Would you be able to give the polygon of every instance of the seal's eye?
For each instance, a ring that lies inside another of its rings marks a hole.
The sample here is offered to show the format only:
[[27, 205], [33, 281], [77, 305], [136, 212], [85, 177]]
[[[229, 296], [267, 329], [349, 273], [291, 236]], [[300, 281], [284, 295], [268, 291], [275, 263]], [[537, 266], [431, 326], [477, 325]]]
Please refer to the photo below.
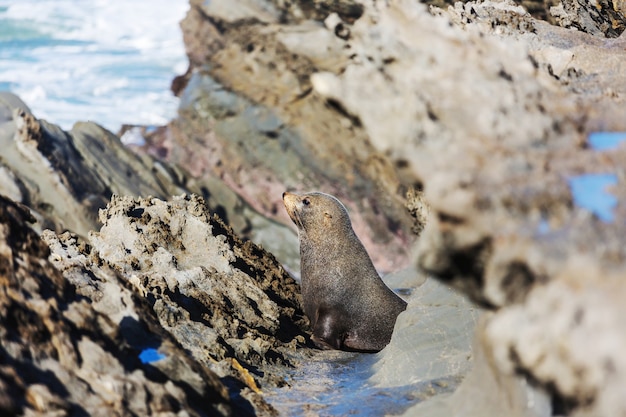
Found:
[[306, 206], [310, 205], [310, 200], [307, 198], [306, 198], [302, 200], [302, 203]]

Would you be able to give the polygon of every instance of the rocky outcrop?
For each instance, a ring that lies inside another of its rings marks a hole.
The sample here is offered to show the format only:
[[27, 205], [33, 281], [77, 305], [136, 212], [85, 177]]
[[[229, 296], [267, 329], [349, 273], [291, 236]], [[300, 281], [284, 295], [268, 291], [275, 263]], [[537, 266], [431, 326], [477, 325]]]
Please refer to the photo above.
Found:
[[[49, 259], [50, 249], [28, 225], [35, 220], [25, 207], [0, 196], [0, 278], [2, 282], [0, 293], [1, 327], [0, 410], [3, 415], [111, 415], [176, 413], [183, 410], [189, 415], [232, 415], [233, 411], [226, 388], [215, 374], [193, 360], [169, 334], [162, 329], [155, 314], [145, 300], [122, 285], [117, 274], [104, 267], [81, 272], [74, 271], [74, 280], [82, 280], [82, 290], [67, 279]], [[142, 360], [141, 354], [147, 349], [157, 349], [166, 356], [153, 364]], [[79, 256], [72, 261], [77, 265], [85, 255], [72, 253]]]
[[623, 1], [615, 0], [600, 0], [592, 3], [584, 0], [562, 0], [559, 4], [549, 10], [559, 24], [564, 27], [572, 27], [594, 35], [599, 35], [614, 38], [620, 36], [626, 28], [626, 5]]
[[[25, 205], [4, 199], [2, 224], [6, 232], [2, 259], [6, 260], [6, 330], [2, 337], [6, 367], [3, 372], [2, 403], [8, 413], [59, 411], [60, 415], [78, 410], [97, 415], [134, 413], [144, 415], [185, 410], [192, 415], [275, 415], [275, 410], [261, 397], [261, 390], [286, 384], [281, 373], [268, 368], [286, 369], [298, 361], [291, 357], [296, 346], [306, 346], [306, 320], [301, 312], [298, 286], [273, 257], [250, 242], [244, 243], [222, 221], [208, 213], [210, 209], [244, 230], [254, 225], [257, 238], [272, 228], [270, 247], [280, 229], [254, 212], [221, 183], [209, 180], [199, 182], [186, 176], [183, 171], [148, 156], [139, 157], [122, 145], [118, 137], [93, 123], [77, 123], [70, 133], [35, 117], [16, 96], [1, 93], [1, 192]], [[113, 194], [155, 196], [144, 200], [117, 198], [99, 217], [105, 225], [99, 234], [98, 210], [106, 208]], [[203, 193], [209, 199], [179, 198], [169, 204], [157, 199], [192, 191]], [[297, 245], [289, 246], [289, 235], [278, 244], [297, 254]], [[53, 252], [36, 235], [46, 228], [67, 233], [44, 231], [42, 236]]]
[[28, 206], [38, 221], [34, 226], [38, 231], [49, 228], [58, 232], [69, 230], [86, 238], [89, 231], [99, 229], [98, 210], [105, 207], [113, 194], [128, 196], [151, 196], [164, 199], [184, 193], [201, 195], [208, 208], [222, 218], [241, 235], [267, 247], [287, 266], [294, 271], [299, 269], [297, 238], [289, 228], [267, 219], [255, 211], [222, 182], [212, 177], [197, 179], [190, 176], [183, 169], [159, 160], [155, 156], [131, 151], [132, 147], [125, 147], [117, 136], [92, 122], [77, 122], [71, 131], [65, 132], [55, 125], [36, 118], [19, 98], [9, 93], [0, 93], [0, 193]]
[[[298, 286], [273, 257], [250, 242], [244, 243], [235, 236], [230, 228], [209, 214], [202, 199], [176, 197], [169, 203], [156, 199], [115, 198], [99, 215], [103, 225], [100, 232], [90, 234], [90, 245], [86, 245], [70, 234], [57, 235], [51, 232], [44, 233], [44, 239], [52, 249], [55, 264], [68, 280], [77, 286], [79, 293], [91, 299], [96, 310], [103, 309], [112, 314], [114, 323], [125, 325], [118, 309], [123, 300], [117, 299], [119, 291], [109, 277], [115, 274], [135, 296], [145, 300], [153, 311], [159, 327], [173, 338], [186, 353], [205, 369], [210, 369], [223, 380], [230, 379], [238, 383], [231, 387], [231, 396], [242, 396], [241, 401], [249, 402], [260, 415], [273, 412], [260, 395], [261, 389], [285, 384], [279, 372], [267, 372], [268, 366], [293, 367], [290, 357], [296, 347], [306, 346], [307, 337], [304, 330], [308, 324], [302, 310]], [[175, 353], [159, 349], [167, 359]]]
[[71, 132], [64, 132], [58, 126], [37, 119], [20, 99], [8, 93], [1, 93], [0, 98], [0, 121], [2, 128], [0, 143], [2, 149], [1, 170], [3, 177], [0, 187], [2, 193], [29, 206], [40, 220], [39, 227], [59, 230], [68, 229], [83, 236], [97, 227], [97, 210], [106, 206], [113, 193], [124, 195], [152, 195], [164, 198], [187, 190], [184, 178], [173, 169], [157, 161], [146, 158], [141, 159], [125, 148], [117, 137], [94, 123], [77, 123]]
[[3, 311], [1, 405], [8, 414], [28, 412], [43, 413], [56, 411], [61, 415], [82, 411], [96, 415], [136, 413], [144, 415], [184, 410], [192, 415], [275, 415], [275, 411], [263, 398], [260, 390], [285, 385], [285, 371], [296, 364], [295, 348], [307, 346], [306, 322], [297, 285], [272, 256], [250, 242], [243, 243], [217, 218], [209, 215], [201, 198], [175, 198], [170, 204], [157, 199], [115, 198], [101, 214], [102, 230], [90, 235], [90, 245], [71, 233], [57, 235], [49, 230], [43, 233], [44, 244], [27, 223], [34, 221], [27, 209], [2, 197], [0, 215], [2, 228], [3, 290], [0, 302]]

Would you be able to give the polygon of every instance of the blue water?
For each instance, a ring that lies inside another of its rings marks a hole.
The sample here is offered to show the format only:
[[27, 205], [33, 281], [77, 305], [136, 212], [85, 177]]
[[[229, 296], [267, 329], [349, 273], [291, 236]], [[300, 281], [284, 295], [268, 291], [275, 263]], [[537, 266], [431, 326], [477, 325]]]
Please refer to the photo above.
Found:
[[157, 125], [166, 123], [175, 116], [178, 102], [169, 89], [171, 81], [175, 76], [185, 72], [187, 64], [179, 23], [188, 9], [188, 0], [89, 0], [0, 0], [0, 90], [14, 92], [24, 100], [38, 118], [42, 118], [68, 129], [78, 120], [92, 120], [116, 132], [122, 124], [136, 124]]

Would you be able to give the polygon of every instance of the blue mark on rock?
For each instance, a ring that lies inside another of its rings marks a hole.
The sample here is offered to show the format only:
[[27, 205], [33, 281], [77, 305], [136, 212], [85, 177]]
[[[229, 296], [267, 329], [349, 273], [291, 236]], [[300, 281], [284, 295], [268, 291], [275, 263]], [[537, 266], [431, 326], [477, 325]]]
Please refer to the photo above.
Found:
[[151, 348], [145, 348], [139, 355], [139, 359], [140, 359], [142, 363], [147, 364], [155, 362], [165, 358], [167, 356], [166, 355], [159, 353], [157, 349]]
[[598, 218], [607, 223], [613, 222], [613, 210], [617, 204], [617, 198], [611, 194], [607, 192], [606, 188], [617, 184], [617, 176], [614, 174], [585, 174], [572, 177], [568, 180], [573, 197], [575, 205], [588, 210], [595, 214]]
[[588, 138], [588, 142], [592, 149], [600, 151], [609, 150], [617, 148], [622, 142], [626, 142], [626, 132], [595, 132], [590, 134]]
[[549, 222], [545, 219], [542, 219], [537, 227], [537, 232], [541, 235], [545, 235], [549, 233], [551, 229], [550, 226]]

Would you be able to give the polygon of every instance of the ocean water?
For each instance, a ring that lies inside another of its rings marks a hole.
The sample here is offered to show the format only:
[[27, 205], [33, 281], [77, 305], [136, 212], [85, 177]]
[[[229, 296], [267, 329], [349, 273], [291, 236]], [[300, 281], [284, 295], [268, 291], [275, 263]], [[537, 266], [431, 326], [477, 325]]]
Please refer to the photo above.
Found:
[[188, 9], [188, 0], [88, 0], [0, 0], [0, 90], [13, 92], [22, 98], [38, 118], [45, 119], [69, 130], [75, 121], [94, 121], [115, 132], [124, 124], [160, 125], [175, 117], [178, 102], [169, 89], [172, 78], [186, 71], [187, 63], [179, 23]]

